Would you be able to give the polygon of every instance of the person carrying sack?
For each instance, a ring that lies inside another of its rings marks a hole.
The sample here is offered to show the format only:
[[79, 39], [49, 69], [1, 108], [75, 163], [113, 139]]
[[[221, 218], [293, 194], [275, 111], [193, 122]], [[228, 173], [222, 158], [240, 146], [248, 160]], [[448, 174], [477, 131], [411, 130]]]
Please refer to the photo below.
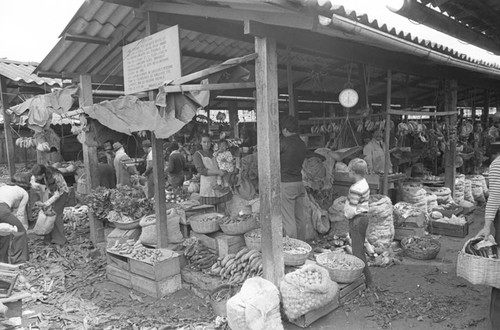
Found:
[[63, 213], [69, 190], [62, 174], [56, 169], [50, 166], [36, 165], [31, 170], [33, 176], [32, 177], [31, 182], [33, 189], [44, 191], [47, 188], [49, 193], [49, 198], [44, 202], [37, 201], [34, 205], [46, 209], [51, 206], [56, 215], [54, 226], [51, 232], [44, 237], [44, 242], [63, 245], [67, 242], [67, 240], [64, 234], [64, 226]]
[[[15, 175], [10, 184], [0, 187], [0, 224], [6, 224], [12, 226], [8, 231], [0, 230], [0, 262], [15, 264], [23, 263], [29, 260], [29, 254], [27, 234], [27, 226], [28, 220], [26, 216], [26, 208], [28, 204], [29, 196], [28, 192], [30, 185], [19, 177]], [[19, 218], [20, 216], [26, 223], [26, 227]], [[2, 226], [2, 228], [8, 228], [8, 226]]]

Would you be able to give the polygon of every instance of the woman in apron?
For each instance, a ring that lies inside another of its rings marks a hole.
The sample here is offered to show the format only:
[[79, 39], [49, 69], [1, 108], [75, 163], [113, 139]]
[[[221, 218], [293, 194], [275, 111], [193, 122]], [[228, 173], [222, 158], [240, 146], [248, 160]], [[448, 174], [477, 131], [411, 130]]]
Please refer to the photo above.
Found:
[[225, 211], [225, 205], [227, 201], [231, 200], [232, 196], [232, 192], [222, 192], [214, 189], [217, 185], [217, 177], [222, 175], [225, 173], [217, 168], [217, 164], [213, 156], [213, 152], [211, 149], [211, 138], [207, 135], [202, 135], [201, 142], [202, 150], [196, 151], [193, 157], [193, 162], [200, 176], [200, 204], [215, 205], [220, 213]]
[[45, 243], [51, 243], [60, 245], [64, 245], [67, 241], [67, 240], [64, 234], [64, 226], [63, 213], [69, 190], [62, 174], [53, 167], [41, 165], [35, 165], [32, 169], [32, 181], [31, 179], [32, 188], [43, 191], [48, 189], [49, 198], [42, 202], [36, 202], [34, 206], [39, 206], [45, 208], [51, 206], [53, 210], [56, 214], [56, 218], [53, 230], [47, 235], [45, 235], [44, 240]]

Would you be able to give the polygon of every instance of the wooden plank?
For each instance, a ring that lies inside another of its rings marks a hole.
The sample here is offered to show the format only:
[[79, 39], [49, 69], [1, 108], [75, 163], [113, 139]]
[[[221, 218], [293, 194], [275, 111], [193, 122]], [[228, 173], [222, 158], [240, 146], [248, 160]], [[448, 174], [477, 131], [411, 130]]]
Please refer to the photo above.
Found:
[[[97, 169], [98, 165], [97, 152], [97, 147], [89, 146], [85, 143], [83, 143], [83, 155], [85, 168], [87, 188], [86, 186], [86, 192], [89, 193], [92, 189], [97, 187], [98, 181], [97, 175], [98, 173]], [[80, 76], [79, 107], [92, 106], [93, 102], [92, 93], [92, 87], [91, 76], [87, 74]]]
[[236, 101], [230, 101], [228, 102], [229, 122], [230, 125], [233, 129], [233, 135], [234, 139], [239, 137], [239, 133], [238, 120], [239, 120], [238, 115], [238, 102]]
[[76, 35], [68, 33], [64, 34], [64, 40], [80, 42], [86, 43], [90, 43], [103, 45], [107, 45], [110, 43], [111, 39], [107, 38], [103, 38], [94, 36], [82, 35]]
[[429, 232], [436, 235], [442, 235], [462, 238], [468, 235], [469, 231], [469, 223], [465, 223], [464, 225], [450, 224], [437, 221], [430, 221], [429, 226]]
[[437, 112], [417, 111], [411, 111], [397, 110], [392, 109], [388, 110], [388, 113], [392, 115], [409, 116], [427, 116], [431, 117], [438, 116], [448, 116], [457, 115], [459, 111], [451, 111]]
[[363, 283], [362, 284], [355, 288], [349, 293], [340, 299], [340, 304], [343, 304], [359, 294], [366, 289], [366, 285], [367, 284]]
[[392, 78], [392, 71], [387, 69], [386, 105], [386, 109], [387, 113], [386, 117], [385, 134], [385, 142], [384, 140], [385, 147], [385, 151], [384, 155], [385, 157], [382, 194], [388, 196], [388, 179], [389, 171], [393, 172], [392, 169], [389, 169], [390, 157], [390, 113], [391, 108]]
[[168, 294], [174, 293], [182, 288], [181, 274], [178, 274], [159, 281], [152, 280], [135, 274], [130, 274], [131, 278], [132, 288], [135, 290], [155, 298], [161, 298]]
[[245, 89], [251, 89], [255, 88], [255, 82], [242, 82], [238, 83], [230, 83], [208, 84], [182, 85], [167, 85], [162, 88], [168, 93], [180, 93], [190, 91], [197, 91], [218, 90], [222, 90]]
[[160, 250], [168, 257], [160, 258], [160, 260], [154, 264], [149, 263], [131, 258], [128, 259], [131, 273], [139, 275], [158, 281], [177, 274], [180, 274], [180, 255], [172, 251], [164, 249]]
[[[153, 131], [151, 133], [151, 137], [153, 157], [153, 176], [155, 185], [154, 186], [154, 200], [156, 220], [157, 248], [165, 248], [168, 246], [167, 223], [167, 217], [165, 183], [165, 174], [164, 172], [165, 162], [163, 154], [163, 147], [164, 139], [157, 139]], [[157, 17], [155, 13], [147, 12], [146, 35], [152, 35], [158, 31]], [[149, 100], [154, 101], [156, 97], [155, 92], [151, 91], [149, 93]]]
[[223, 235], [216, 236], [215, 240], [216, 242], [217, 252], [218, 256], [225, 256], [231, 253], [236, 254], [241, 248], [245, 247], [245, 241], [243, 235], [227, 235], [223, 234]]
[[291, 57], [291, 46], [287, 46], [287, 61], [286, 65], [287, 73], [288, 97], [288, 103], [289, 115], [293, 116], [297, 116], [297, 109], [295, 101], [296, 101], [295, 96], [294, 82]]
[[106, 266], [106, 275], [109, 280], [115, 283], [119, 284], [128, 288], [132, 288], [131, 279], [131, 275], [128, 271], [115, 267], [111, 265], [107, 265], [109, 266]]
[[[456, 130], [457, 126], [457, 91], [458, 85], [456, 80], [451, 80], [447, 79], [444, 83], [444, 112], [455, 113], [448, 118], [448, 125]], [[455, 161], [457, 153], [456, 150], [456, 139], [458, 139], [458, 132], [455, 140], [449, 142], [449, 144], [445, 150], [445, 186], [451, 189], [451, 195], [453, 199], [455, 196], [455, 180], [456, 174]]]
[[4, 130], [6, 147], [7, 161], [8, 162], [10, 178], [12, 178], [16, 172], [15, 165], [14, 140], [13, 140], [10, 122], [10, 114], [8, 114], [6, 110], [10, 108], [9, 104], [7, 100], [7, 89], [6, 78], [0, 75], [0, 96], [2, 100], [2, 110], [4, 121]]
[[324, 306], [317, 309], [311, 311], [305, 314], [294, 320], [288, 320], [289, 322], [294, 324], [301, 328], [305, 328], [321, 318], [329, 314], [335, 310], [340, 307], [339, 298], [338, 294], [331, 302]]
[[259, 151], [258, 163], [260, 200], [260, 215], [262, 231], [262, 246], [264, 277], [278, 286], [284, 274], [284, 264], [282, 232], [283, 233], [281, 210], [280, 189], [279, 129], [278, 84], [276, 40], [268, 38], [255, 37], [255, 48], [258, 55], [255, 65], [256, 85], [256, 101], [258, 136], [257, 147]]
[[122, 269], [126, 271], [130, 270], [129, 262], [127, 257], [121, 255], [108, 252], [106, 252], [107, 258], [107, 262], [108, 266], [112, 266], [116, 268]]
[[[192, 73], [174, 80], [171, 85], [182, 85], [189, 82], [206, 77], [209, 75], [222, 71], [247, 62], [255, 60], [257, 57], [257, 53], [253, 53], [241, 57], [230, 59], [218, 65], [205, 69]], [[217, 85], [216, 83], [211, 85]], [[217, 84], [220, 85], [225, 85], [223, 84]]]
[[90, 237], [91, 241], [95, 244], [100, 243], [105, 241], [104, 226], [103, 221], [100, 219], [96, 219], [94, 215], [92, 210], [89, 210], [88, 214], [90, 231]]
[[362, 275], [361, 276], [351, 283], [345, 284], [339, 284], [339, 298], [341, 299], [348, 295], [349, 294], [361, 285], [365, 283], [365, 277], [366, 276]]

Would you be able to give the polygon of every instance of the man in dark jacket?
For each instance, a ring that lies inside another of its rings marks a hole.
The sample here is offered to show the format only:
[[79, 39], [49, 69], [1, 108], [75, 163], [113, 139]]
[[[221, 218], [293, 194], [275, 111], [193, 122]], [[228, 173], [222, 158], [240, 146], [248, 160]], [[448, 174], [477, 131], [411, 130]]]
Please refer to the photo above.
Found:
[[304, 211], [305, 207], [305, 188], [302, 181], [302, 166], [306, 155], [307, 149], [305, 144], [298, 134], [298, 122], [293, 116], [286, 116], [281, 119], [280, 124], [283, 136], [280, 142], [281, 191], [281, 207], [282, 213], [284, 234], [293, 238], [305, 239], [306, 227], [306, 219]]
[[168, 165], [167, 169], [168, 177], [168, 181], [173, 188], [183, 187], [182, 186], [184, 182], [184, 170], [186, 162], [184, 155], [179, 152], [179, 144], [173, 141], [168, 150], [170, 153], [168, 160]]

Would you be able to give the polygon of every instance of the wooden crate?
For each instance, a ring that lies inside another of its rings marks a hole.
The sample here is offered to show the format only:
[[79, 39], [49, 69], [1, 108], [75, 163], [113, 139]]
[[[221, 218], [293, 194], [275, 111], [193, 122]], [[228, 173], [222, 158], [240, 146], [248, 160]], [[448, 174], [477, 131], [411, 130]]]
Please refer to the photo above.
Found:
[[464, 225], [459, 225], [440, 222], [434, 221], [430, 221], [429, 226], [429, 233], [436, 235], [442, 235], [454, 237], [458, 237], [462, 238], [468, 235], [469, 227], [469, 223], [465, 223]]
[[361, 275], [358, 279], [351, 283], [347, 284], [339, 284], [339, 301], [341, 305], [357, 295], [366, 288], [365, 281], [365, 276]]
[[329, 314], [335, 310], [340, 307], [339, 298], [339, 293], [329, 304], [322, 307], [307, 313], [294, 320], [288, 320], [289, 322], [294, 324], [301, 328], [305, 328], [307, 327], [319, 319]]
[[131, 274], [136, 274], [157, 281], [162, 280], [166, 278], [180, 273], [181, 266], [180, 265], [180, 255], [177, 253], [170, 250], [160, 249], [162, 251], [163, 255], [158, 262], [157, 261], [154, 265], [146, 262], [130, 258], [128, 260]]
[[181, 273], [174, 275], [158, 281], [149, 279], [139, 275], [134, 274], [130, 274], [131, 278], [132, 289], [140, 292], [152, 297], [156, 298], [160, 298], [168, 294], [174, 293], [182, 288]]
[[108, 279], [113, 282], [119, 284], [128, 288], [132, 288], [131, 278], [131, 274], [128, 271], [109, 265], [107, 266], [106, 267], [106, 274]]
[[108, 252], [107, 253], [107, 264], [110, 266], [128, 271], [130, 270], [129, 261], [127, 257], [121, 255]]
[[186, 223], [182, 223], [184, 224], [188, 224], [187, 220], [192, 216], [194, 215], [208, 213], [212, 213], [216, 212], [215, 206], [211, 205], [199, 205], [186, 210], [185, 211], [185, 217]]
[[125, 242], [129, 239], [137, 240], [141, 234], [141, 228], [136, 228], [129, 230], [124, 230], [117, 228], [116, 228], [111, 231], [106, 238], [107, 244], [108, 247], [113, 245], [117, 240], [121, 243]]
[[245, 246], [244, 235], [227, 235], [221, 232], [218, 232], [210, 234], [201, 234], [193, 232], [191, 234], [192, 237], [196, 237], [201, 243], [219, 256], [224, 256], [231, 253], [236, 253]]
[[394, 240], [396, 240], [400, 241], [406, 237], [411, 236], [416, 236], [421, 237], [425, 236], [425, 232], [424, 228], [406, 227], [395, 227], [395, 231]]

